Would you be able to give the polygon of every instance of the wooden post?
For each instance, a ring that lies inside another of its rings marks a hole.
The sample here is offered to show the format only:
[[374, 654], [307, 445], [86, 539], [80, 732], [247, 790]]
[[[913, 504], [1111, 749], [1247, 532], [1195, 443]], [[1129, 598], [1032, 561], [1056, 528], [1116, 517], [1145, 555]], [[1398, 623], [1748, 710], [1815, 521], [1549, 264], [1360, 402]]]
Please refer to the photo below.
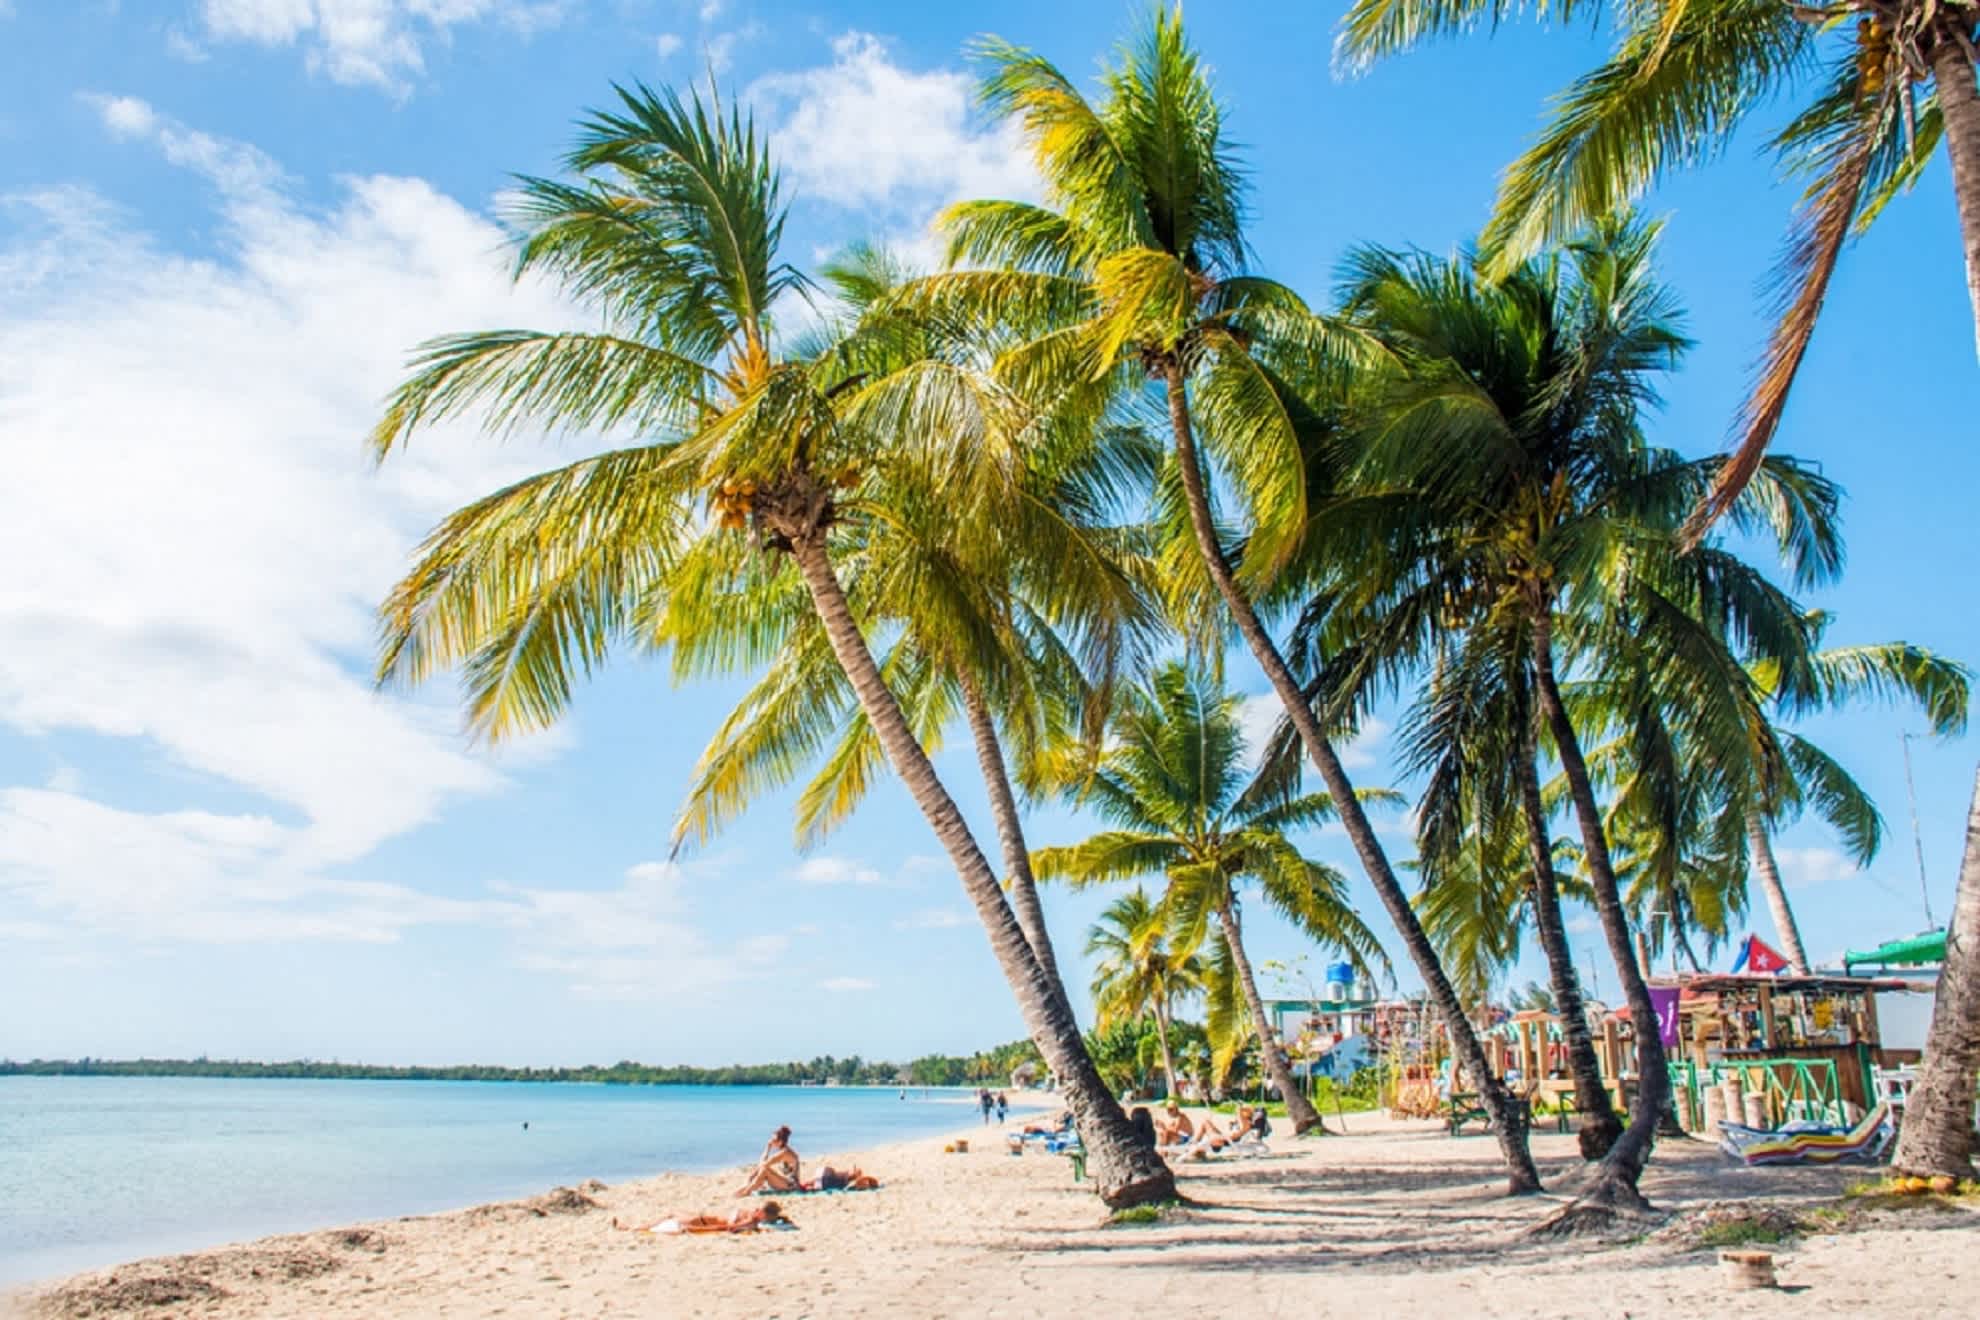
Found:
[[1776, 1017], [1771, 987], [1763, 984], [1759, 988], [1759, 1004], [1762, 1027], [1762, 1035], [1761, 1048], [1771, 1050], [1776, 1046]]

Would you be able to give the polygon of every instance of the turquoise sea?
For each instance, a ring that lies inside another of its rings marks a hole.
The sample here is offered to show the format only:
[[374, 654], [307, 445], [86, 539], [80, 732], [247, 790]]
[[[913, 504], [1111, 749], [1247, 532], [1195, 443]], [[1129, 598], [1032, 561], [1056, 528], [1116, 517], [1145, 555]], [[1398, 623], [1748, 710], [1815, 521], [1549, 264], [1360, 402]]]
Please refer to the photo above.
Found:
[[0, 1077], [0, 1285], [231, 1241], [526, 1196], [594, 1177], [611, 1183], [671, 1171], [702, 1171], [751, 1162], [777, 1124], [789, 1124], [806, 1163], [891, 1141], [955, 1130], [976, 1120], [972, 1093], [926, 1089], [787, 1087], [602, 1086], [584, 1084], [75, 1077]]

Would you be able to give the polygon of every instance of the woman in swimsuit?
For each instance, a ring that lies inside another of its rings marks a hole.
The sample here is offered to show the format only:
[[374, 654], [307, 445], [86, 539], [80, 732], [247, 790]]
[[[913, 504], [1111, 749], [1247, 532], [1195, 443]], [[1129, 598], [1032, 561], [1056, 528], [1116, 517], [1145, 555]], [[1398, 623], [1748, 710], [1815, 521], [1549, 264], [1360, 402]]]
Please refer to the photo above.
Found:
[[766, 1225], [780, 1225], [786, 1222], [777, 1201], [767, 1201], [758, 1206], [739, 1211], [731, 1218], [726, 1220], [716, 1215], [671, 1216], [648, 1224], [621, 1224], [615, 1216], [611, 1222], [614, 1229], [655, 1234], [737, 1233], [752, 1232]]
[[799, 1155], [788, 1146], [791, 1130], [788, 1126], [780, 1126], [773, 1135], [755, 1169], [747, 1181], [734, 1194], [739, 1197], [765, 1190], [788, 1192], [801, 1188]]

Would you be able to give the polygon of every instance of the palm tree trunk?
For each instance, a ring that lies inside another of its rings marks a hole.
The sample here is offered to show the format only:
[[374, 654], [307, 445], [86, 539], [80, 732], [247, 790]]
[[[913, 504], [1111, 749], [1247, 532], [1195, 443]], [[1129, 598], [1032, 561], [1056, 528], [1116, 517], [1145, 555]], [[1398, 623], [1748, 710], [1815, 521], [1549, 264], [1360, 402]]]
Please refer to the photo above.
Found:
[[1168, 1034], [1168, 1008], [1159, 1002], [1155, 1007], [1155, 1021], [1167, 1088], [1167, 1098], [1178, 1098], [1180, 1093]]
[[1795, 919], [1778, 870], [1765, 820], [1756, 810], [1748, 813], [1747, 825], [1753, 874], [1758, 880], [1767, 902], [1784, 955], [1793, 974], [1807, 976], [1810, 969]]
[[1056, 962], [1031, 867], [1020, 816], [991, 711], [978, 685], [965, 675], [960, 684], [995, 827], [999, 837], [1014, 912], [1039, 965], [1061, 999], [1069, 1003]]
[[1951, 165], [1970, 302], [1975, 322], [1976, 352], [1980, 352], [1980, 91], [1976, 91], [1975, 68], [1967, 49], [1949, 35], [1952, 23], [1970, 24], [1970, 11], [1950, 7], [1941, 18], [1941, 26], [1931, 58], [1948, 157]]
[[1551, 605], [1541, 601], [1533, 613], [1533, 661], [1541, 707], [1552, 731], [1580, 829], [1597, 912], [1628, 1003], [1636, 1043], [1639, 1075], [1629, 1124], [1603, 1161], [1598, 1182], [1581, 1203], [1600, 1211], [1647, 1208], [1636, 1186], [1653, 1148], [1656, 1132], [1668, 1103], [1670, 1084], [1655, 1012], [1633, 944], [1591, 782], [1577, 737], [1559, 693], [1551, 647]]
[[1004, 897], [997, 876], [914, 735], [861, 634], [826, 550], [824, 528], [805, 535], [791, 537], [791, 550], [838, 661], [895, 770], [948, 853], [990, 939], [993, 953], [1013, 990], [1031, 1036], [1055, 1074], [1093, 1165], [1096, 1186], [1106, 1203], [1115, 1207], [1174, 1198], [1174, 1174], [1152, 1149], [1140, 1141], [1095, 1068], [1062, 992], [1056, 992]]
[[1192, 526], [1205, 564], [1237, 627], [1294, 724], [1366, 872], [1422, 978], [1459, 1061], [1478, 1082], [1481, 1103], [1491, 1117], [1507, 1169], [1509, 1195], [1538, 1192], [1540, 1181], [1530, 1153], [1527, 1131], [1499, 1078], [1495, 1075], [1457, 995], [1390, 864], [1333, 749], [1298, 684], [1236, 579], [1215, 534], [1202, 469], [1194, 442], [1181, 367], [1172, 357], [1166, 364], [1165, 383], [1172, 430]]
[[1919, 1078], [1908, 1099], [1893, 1165], [1896, 1171], [1909, 1175], [1968, 1177], [1974, 1176], [1976, 1072], [1980, 1072], [1980, 774], [1976, 774], [1954, 911], [1947, 929], [1946, 951]]
[[1219, 924], [1239, 980], [1260, 1044], [1261, 1059], [1267, 1073], [1287, 1107], [1287, 1114], [1296, 1135], [1326, 1132], [1323, 1121], [1293, 1075], [1287, 1055], [1279, 1041], [1258, 989], [1249, 959], [1243, 947], [1238, 916], [1232, 903], [1227, 896], [1217, 907]]
[[1615, 1112], [1602, 1077], [1562, 915], [1533, 739], [1530, 733], [1524, 740], [1516, 770], [1529, 848], [1535, 875], [1533, 906], [1536, 931], [1548, 964], [1556, 1012], [1561, 1016], [1580, 1115], [1579, 1145], [1584, 1160], [1600, 1160], [1613, 1146], [1624, 1127]]

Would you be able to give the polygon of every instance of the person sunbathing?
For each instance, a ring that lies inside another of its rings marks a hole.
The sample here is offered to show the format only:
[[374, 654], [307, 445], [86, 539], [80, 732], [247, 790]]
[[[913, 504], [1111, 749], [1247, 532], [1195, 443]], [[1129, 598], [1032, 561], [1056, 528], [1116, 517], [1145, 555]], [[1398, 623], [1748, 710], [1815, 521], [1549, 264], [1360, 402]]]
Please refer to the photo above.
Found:
[[1036, 1123], [1028, 1124], [1021, 1129], [1020, 1136], [1025, 1138], [1057, 1136], [1071, 1129], [1073, 1122], [1071, 1110], [1063, 1110], [1050, 1126]]
[[788, 1126], [780, 1126], [773, 1135], [757, 1165], [748, 1179], [734, 1194], [739, 1197], [765, 1191], [791, 1192], [801, 1190], [799, 1155], [789, 1146], [791, 1130]]
[[801, 1190], [809, 1192], [850, 1191], [861, 1191], [877, 1189], [880, 1185], [878, 1180], [866, 1174], [856, 1166], [848, 1171], [835, 1170], [830, 1165], [823, 1165], [815, 1181], [804, 1185]]
[[1237, 1142], [1262, 1142], [1270, 1133], [1266, 1112], [1262, 1106], [1256, 1108], [1240, 1103], [1237, 1110], [1237, 1121], [1234, 1129]]
[[767, 1201], [758, 1206], [738, 1211], [732, 1218], [724, 1219], [717, 1215], [707, 1214], [670, 1216], [647, 1224], [621, 1224], [615, 1216], [611, 1221], [613, 1229], [654, 1234], [753, 1233], [763, 1227], [789, 1225], [776, 1201]]

